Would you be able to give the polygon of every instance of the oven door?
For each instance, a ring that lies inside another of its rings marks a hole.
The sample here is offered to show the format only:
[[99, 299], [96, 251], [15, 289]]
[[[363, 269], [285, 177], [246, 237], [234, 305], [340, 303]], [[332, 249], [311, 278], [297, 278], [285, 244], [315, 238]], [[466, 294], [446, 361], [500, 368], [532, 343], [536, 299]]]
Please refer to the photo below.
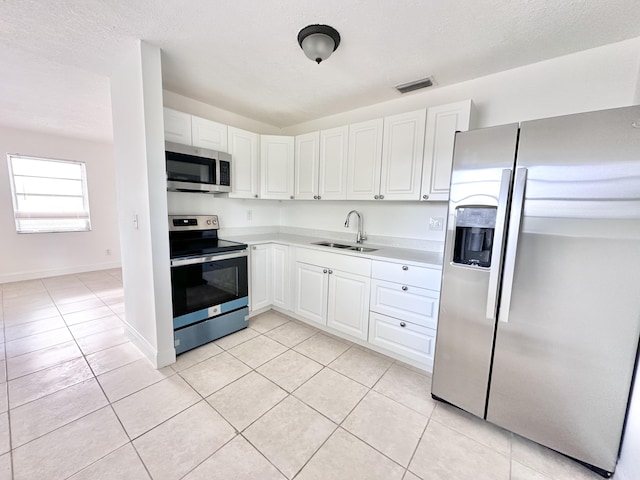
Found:
[[243, 251], [202, 257], [171, 260], [171, 277], [173, 304], [174, 330], [197, 322], [248, 306], [248, 276], [247, 251]]

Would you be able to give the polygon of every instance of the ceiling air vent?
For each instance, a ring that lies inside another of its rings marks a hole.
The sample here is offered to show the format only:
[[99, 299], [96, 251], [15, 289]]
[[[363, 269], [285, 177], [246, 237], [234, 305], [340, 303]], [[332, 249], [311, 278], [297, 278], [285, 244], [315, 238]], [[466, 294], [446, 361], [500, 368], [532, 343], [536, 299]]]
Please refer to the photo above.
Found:
[[396, 89], [402, 94], [425, 88], [432, 86], [435, 82], [432, 76], [426, 78], [407, 83], [395, 86]]

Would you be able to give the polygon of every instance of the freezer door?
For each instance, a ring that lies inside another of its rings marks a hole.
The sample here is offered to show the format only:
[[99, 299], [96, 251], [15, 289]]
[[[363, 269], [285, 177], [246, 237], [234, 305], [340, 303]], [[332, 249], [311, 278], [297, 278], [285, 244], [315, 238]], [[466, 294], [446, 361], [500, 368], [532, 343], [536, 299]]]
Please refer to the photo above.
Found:
[[495, 315], [499, 285], [504, 233], [504, 219], [507, 211], [518, 132], [518, 124], [512, 124], [456, 134], [452, 175], [437, 336], [431, 394], [483, 418], [485, 411], [495, 324]]
[[[521, 127], [513, 199], [504, 265], [504, 275], [487, 416], [489, 421], [605, 471], [613, 471], [616, 463], [640, 334], [640, 128], [640, 107], [631, 107], [522, 123]], [[519, 205], [518, 195], [525, 201]]]

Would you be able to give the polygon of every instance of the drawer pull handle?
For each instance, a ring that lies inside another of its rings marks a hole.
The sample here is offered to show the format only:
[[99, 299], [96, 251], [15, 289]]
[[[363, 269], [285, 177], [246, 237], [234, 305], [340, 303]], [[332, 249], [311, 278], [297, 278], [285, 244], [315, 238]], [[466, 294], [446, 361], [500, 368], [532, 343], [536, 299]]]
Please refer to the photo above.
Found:
[[258, 248], [255, 246], [253, 246], [252, 249], [255, 250]]
[[400, 326], [402, 327], [406, 327], [406, 323], [404, 322], [400, 322]]
[[407, 271], [409, 267], [405, 265], [406, 266], [402, 266], [402, 269], [403, 271]]
[[328, 272], [329, 274], [333, 274], [333, 272], [330, 268]]
[[406, 286], [402, 286], [402, 290], [405, 291], [409, 290], [408, 289], [408, 287]]
[[329, 271], [327, 269], [323, 269], [323, 273], [325, 273], [325, 274]]

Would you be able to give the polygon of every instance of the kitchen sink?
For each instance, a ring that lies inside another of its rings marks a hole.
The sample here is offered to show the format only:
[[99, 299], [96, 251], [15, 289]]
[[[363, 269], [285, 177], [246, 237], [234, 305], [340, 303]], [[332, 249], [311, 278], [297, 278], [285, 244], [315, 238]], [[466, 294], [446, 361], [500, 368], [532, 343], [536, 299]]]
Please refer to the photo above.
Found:
[[322, 241], [320, 242], [313, 242], [314, 245], [324, 246], [333, 248], [346, 249], [354, 251], [363, 252], [373, 252], [379, 249], [374, 248], [358, 246], [352, 246], [344, 244], [336, 243], [328, 241]]
[[348, 249], [353, 248], [349, 245], [335, 243], [327, 241], [322, 241], [320, 242], [315, 242], [312, 244], [316, 245], [329, 247], [333, 248]]
[[361, 252], [371, 252], [376, 251], [379, 249], [367, 247], [353, 246], [348, 248], [351, 250]]

